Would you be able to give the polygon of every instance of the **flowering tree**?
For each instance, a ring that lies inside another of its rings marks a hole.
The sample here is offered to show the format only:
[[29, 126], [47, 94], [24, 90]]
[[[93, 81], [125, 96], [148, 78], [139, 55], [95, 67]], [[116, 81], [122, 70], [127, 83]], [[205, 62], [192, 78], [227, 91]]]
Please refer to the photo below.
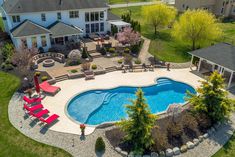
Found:
[[123, 31], [118, 33], [117, 35], [117, 39], [120, 43], [125, 44], [136, 45], [140, 42], [141, 38], [140, 34], [139, 33], [134, 31], [132, 28], [128, 27], [127, 27], [123, 29]]
[[13, 52], [12, 61], [12, 62], [15, 66], [16, 64], [16, 72], [19, 74], [16, 74], [22, 78], [27, 77], [30, 79], [32, 79], [33, 73], [31, 69], [32, 61], [32, 57], [38, 53], [38, 50], [35, 48], [29, 49], [23, 46]]

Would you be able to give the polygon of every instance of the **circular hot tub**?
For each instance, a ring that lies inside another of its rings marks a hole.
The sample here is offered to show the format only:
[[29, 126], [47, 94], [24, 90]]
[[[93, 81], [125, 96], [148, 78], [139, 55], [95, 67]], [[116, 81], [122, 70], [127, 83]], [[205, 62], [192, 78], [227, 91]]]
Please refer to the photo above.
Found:
[[50, 67], [54, 66], [55, 62], [53, 59], [47, 59], [43, 61], [43, 66], [46, 67]]

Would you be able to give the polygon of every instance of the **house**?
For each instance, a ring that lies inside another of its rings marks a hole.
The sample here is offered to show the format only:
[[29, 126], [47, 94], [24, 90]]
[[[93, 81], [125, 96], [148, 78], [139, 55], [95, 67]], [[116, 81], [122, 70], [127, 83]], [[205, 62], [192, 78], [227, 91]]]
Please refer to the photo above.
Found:
[[200, 49], [190, 52], [188, 53], [192, 55], [191, 64], [191, 66], [196, 57], [198, 61], [198, 66], [197, 71], [203, 74], [212, 72], [216, 70], [217, 71], [221, 74], [222, 74], [225, 79], [228, 88], [229, 88], [235, 85], [235, 46], [227, 43], [219, 43], [209, 47]]
[[29, 48], [35, 47], [42, 48], [46, 51], [50, 48], [55, 44], [64, 45], [68, 42], [73, 41], [79, 41], [80, 37], [95, 33], [101, 34], [105, 34], [110, 31], [111, 25], [110, 21], [107, 17], [112, 17], [111, 21], [122, 21], [117, 17], [113, 16], [108, 10], [109, 8], [105, 0], [5, 0], [2, 5], [2, 13], [5, 30], [10, 36], [16, 48], [20, 48], [23, 44], [24, 45]]
[[226, 16], [224, 17], [230, 16], [235, 17], [235, 0], [175, 0], [175, 6], [178, 10], [182, 12], [188, 9], [196, 9], [200, 8], [202, 9], [206, 9], [210, 11], [216, 15], [217, 16]]

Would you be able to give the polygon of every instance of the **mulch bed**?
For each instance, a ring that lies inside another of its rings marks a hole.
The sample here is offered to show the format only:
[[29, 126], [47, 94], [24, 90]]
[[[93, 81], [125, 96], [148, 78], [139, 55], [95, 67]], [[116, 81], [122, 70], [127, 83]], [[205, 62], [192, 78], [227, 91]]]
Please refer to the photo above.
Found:
[[[159, 151], [164, 151], [168, 148], [180, 147], [184, 144], [185, 144], [189, 141], [193, 141], [193, 139], [198, 137], [198, 136], [203, 134], [212, 126], [211, 122], [207, 116], [203, 114], [198, 115], [200, 114], [195, 115], [188, 111], [183, 111], [183, 112], [174, 117], [172, 116], [165, 117], [157, 120], [156, 123], [156, 127], [153, 128], [152, 132], [152, 136], [155, 142], [155, 143], [150, 149], [145, 151], [145, 155], [150, 153], [150, 151], [161, 152]], [[115, 148], [115, 147], [119, 147], [123, 150], [129, 152], [132, 150], [132, 146], [124, 141], [123, 139], [125, 135], [125, 133], [120, 130], [121, 129], [117, 127], [113, 129], [106, 131], [105, 134], [111, 145]]]

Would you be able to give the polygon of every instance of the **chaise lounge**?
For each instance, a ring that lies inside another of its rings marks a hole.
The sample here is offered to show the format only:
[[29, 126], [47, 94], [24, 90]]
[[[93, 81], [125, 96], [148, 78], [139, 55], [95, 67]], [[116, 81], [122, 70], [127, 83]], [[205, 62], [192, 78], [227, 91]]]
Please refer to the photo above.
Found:
[[40, 87], [43, 91], [44, 92], [49, 94], [54, 95], [58, 92], [60, 91], [60, 87], [50, 85], [47, 81], [45, 81], [39, 85]]
[[46, 119], [42, 118], [39, 118], [40, 121], [46, 125], [49, 125], [56, 121], [59, 117], [59, 115], [55, 114], [52, 115]]
[[36, 105], [32, 107], [30, 107], [25, 104], [24, 105], [24, 109], [28, 111], [28, 112], [32, 112], [37, 110], [43, 108], [43, 105], [41, 104]]
[[30, 104], [37, 103], [41, 103], [42, 98], [33, 98], [31, 99], [25, 96], [24, 95], [23, 99], [26, 103]]
[[49, 112], [46, 108], [45, 110], [42, 110], [37, 113], [31, 112], [29, 112], [29, 115], [33, 116], [37, 118], [40, 118], [46, 114], [50, 113]]

